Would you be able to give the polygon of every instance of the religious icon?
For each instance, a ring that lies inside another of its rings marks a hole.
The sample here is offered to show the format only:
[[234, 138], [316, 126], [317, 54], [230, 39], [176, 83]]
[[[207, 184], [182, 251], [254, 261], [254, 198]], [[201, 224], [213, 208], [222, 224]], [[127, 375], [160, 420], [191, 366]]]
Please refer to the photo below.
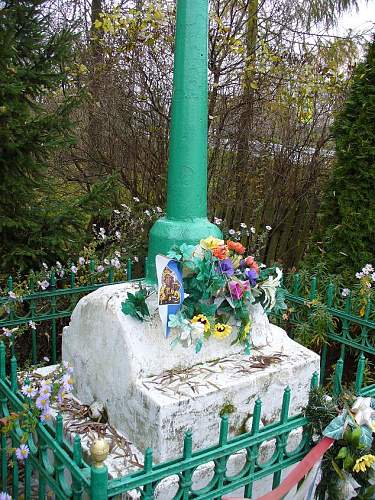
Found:
[[169, 316], [177, 314], [181, 307], [184, 297], [184, 293], [182, 275], [179, 266], [177, 262], [162, 255], [156, 255], [156, 265], [158, 281], [158, 296], [159, 312], [165, 332], [166, 337], [168, 337], [170, 333], [170, 329], [168, 325], [169, 320]]
[[180, 291], [181, 286], [176, 276], [170, 268], [166, 266], [163, 271], [162, 276], [162, 285], [160, 289], [159, 300], [159, 305], [174, 304], [179, 304], [181, 296]]

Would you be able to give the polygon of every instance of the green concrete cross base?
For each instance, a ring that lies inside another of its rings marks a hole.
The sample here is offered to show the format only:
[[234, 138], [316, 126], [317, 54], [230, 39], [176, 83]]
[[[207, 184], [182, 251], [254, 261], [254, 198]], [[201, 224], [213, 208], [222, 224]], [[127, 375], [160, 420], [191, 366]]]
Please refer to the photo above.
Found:
[[148, 257], [146, 275], [146, 281], [149, 283], [156, 283], [156, 272], [155, 257], [159, 254], [166, 255], [174, 245], [180, 245], [184, 243], [191, 245], [197, 245], [201, 239], [211, 236], [222, 238], [222, 234], [219, 228], [213, 224], [206, 218], [195, 218], [188, 220], [169, 219], [167, 216], [158, 220], [153, 226], [150, 232], [149, 241]]

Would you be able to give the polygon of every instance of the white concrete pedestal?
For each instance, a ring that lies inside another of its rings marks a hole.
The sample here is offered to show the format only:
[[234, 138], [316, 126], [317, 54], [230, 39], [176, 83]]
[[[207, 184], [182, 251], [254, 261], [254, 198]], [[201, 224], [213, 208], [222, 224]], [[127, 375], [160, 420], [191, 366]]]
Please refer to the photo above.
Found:
[[122, 313], [121, 304], [129, 291], [134, 292], [134, 283], [104, 287], [81, 299], [73, 313], [69, 327], [64, 328], [63, 341], [63, 359], [74, 365], [76, 395], [84, 404], [91, 404], [94, 400], [104, 402], [111, 424], [124, 433], [143, 452], [148, 446], [153, 448], [155, 462], [180, 457], [184, 432], [192, 428], [194, 449], [217, 444], [221, 412], [230, 411], [230, 434], [234, 435], [244, 430], [252, 413], [255, 400], [259, 397], [263, 400], [262, 423], [266, 424], [279, 418], [284, 388], [290, 386], [292, 393], [290, 414], [297, 414], [307, 402], [311, 379], [314, 372], [319, 370], [319, 356], [289, 339], [284, 331], [268, 322], [267, 317], [256, 308], [253, 336], [257, 348], [250, 357], [243, 355], [243, 346], [230, 346], [232, 338], [221, 340], [210, 339], [198, 354], [192, 348], [170, 347], [171, 339], [165, 339], [158, 316], [154, 314], [151, 321], [142, 323]]

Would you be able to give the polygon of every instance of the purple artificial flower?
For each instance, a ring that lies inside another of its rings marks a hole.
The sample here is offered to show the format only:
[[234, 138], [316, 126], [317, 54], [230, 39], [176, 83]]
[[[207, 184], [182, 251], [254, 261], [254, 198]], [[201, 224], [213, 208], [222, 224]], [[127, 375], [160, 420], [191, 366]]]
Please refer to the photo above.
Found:
[[5, 492], [0, 492], [0, 500], [12, 500], [11, 496]]
[[29, 398], [33, 398], [37, 394], [37, 390], [31, 385], [30, 384], [26, 384], [22, 386], [21, 391], [23, 395]]
[[67, 396], [67, 392], [64, 386], [61, 386], [58, 392], [57, 397], [59, 403], [61, 404], [63, 401], [63, 399]]
[[21, 444], [20, 447], [16, 448], [15, 453], [18, 460], [24, 460], [28, 458], [30, 452], [29, 447], [25, 444]]
[[50, 399], [50, 394], [48, 393], [49, 394], [42, 395], [37, 398], [36, 403], [35, 403], [37, 408], [44, 411], [49, 408]]
[[219, 265], [219, 269], [222, 273], [227, 275], [228, 277], [233, 275], [234, 273], [234, 268], [231, 260], [228, 258], [229, 259], [224, 259], [219, 261], [218, 264]]
[[245, 270], [245, 274], [250, 284], [250, 286], [254, 287], [256, 285], [257, 277], [258, 279], [258, 274], [255, 269], [251, 268], [246, 268]]
[[52, 420], [53, 416], [52, 411], [50, 407], [49, 407], [45, 409], [40, 416], [40, 420], [42, 423], [46, 423]]
[[249, 285], [250, 284], [246, 281], [239, 282], [235, 281], [232, 281], [228, 283], [229, 290], [232, 298], [236, 300], [240, 300], [242, 297], [244, 292], [248, 289]]

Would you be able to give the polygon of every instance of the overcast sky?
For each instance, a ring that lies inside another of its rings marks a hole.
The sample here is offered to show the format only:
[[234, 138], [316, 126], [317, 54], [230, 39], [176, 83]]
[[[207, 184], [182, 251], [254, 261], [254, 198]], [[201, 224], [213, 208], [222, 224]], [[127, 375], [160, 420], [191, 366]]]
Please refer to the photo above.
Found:
[[344, 35], [350, 29], [357, 33], [357, 32], [368, 31], [372, 29], [373, 32], [375, 32], [375, 0], [368, 0], [368, 3], [364, 0], [359, 0], [359, 10], [353, 9], [352, 11], [345, 14], [338, 20], [338, 25], [334, 30], [335, 34]]

